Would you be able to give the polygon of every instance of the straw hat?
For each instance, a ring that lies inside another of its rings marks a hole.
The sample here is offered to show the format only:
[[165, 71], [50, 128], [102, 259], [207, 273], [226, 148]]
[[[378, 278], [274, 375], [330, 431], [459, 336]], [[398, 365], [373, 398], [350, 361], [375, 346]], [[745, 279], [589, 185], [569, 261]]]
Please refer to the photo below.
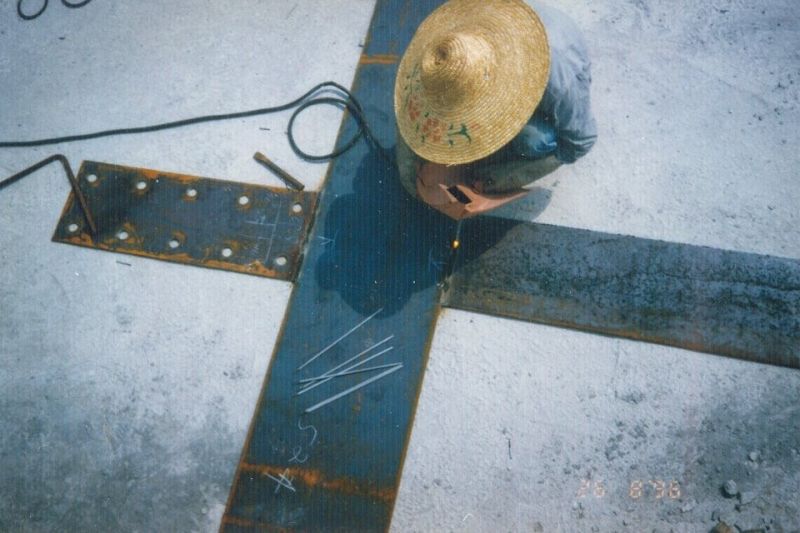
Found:
[[394, 105], [399, 131], [410, 148], [422, 158], [439, 164], [458, 164], [467, 163], [486, 157], [501, 148], [519, 133], [530, 118], [542, 97], [549, 78], [550, 54], [545, 29], [535, 12], [521, 0], [450, 0], [431, 13], [418, 28], [400, 63], [395, 85]]

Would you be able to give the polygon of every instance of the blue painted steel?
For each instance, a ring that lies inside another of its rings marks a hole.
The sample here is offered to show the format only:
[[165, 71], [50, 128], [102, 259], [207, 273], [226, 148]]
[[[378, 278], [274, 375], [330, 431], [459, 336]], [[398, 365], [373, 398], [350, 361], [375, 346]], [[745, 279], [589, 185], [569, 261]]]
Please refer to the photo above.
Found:
[[394, 55], [399, 57], [410, 42], [418, 26], [427, 15], [444, 2], [444, 0], [378, 0], [364, 51], [365, 56], [369, 57]]
[[[381, 531], [388, 528], [439, 304], [439, 285], [450, 251], [448, 246], [454, 223], [408, 196], [400, 186], [393, 161], [388, 161], [363, 142], [334, 162], [320, 198], [316, 222], [309, 236], [307, 250], [237, 474], [222, 529], [285, 528], [295, 530]], [[395, 128], [392, 101], [396, 65], [384, 58], [372, 63], [367, 56], [358, 69], [353, 89], [373, 130], [384, 147], [394, 145]], [[407, 38], [438, 2], [381, 2], [377, 4], [367, 54], [394, 54], [398, 41]], [[381, 348], [394, 347], [364, 366], [403, 363], [401, 368], [309, 414], [303, 413], [309, 407], [376, 376], [387, 369], [335, 378], [298, 397], [299, 380], [319, 375], [393, 334]], [[379, 309], [379, 313], [302, 369], [297, 368]], [[346, 119], [339, 139], [349, 139], [355, 131], [355, 122]], [[383, 23], [392, 26], [392, 49], [381, 30]]]
[[[317, 220], [310, 234], [305, 257], [235, 479], [222, 526], [223, 531], [268, 530], [382, 531], [389, 525], [440, 298], [439, 285], [452, 256], [448, 244], [455, 231], [455, 223], [407, 196], [399, 185], [395, 165], [361, 143], [334, 162], [320, 198]], [[446, 297], [446, 305], [672, 344], [689, 338], [688, 348], [704, 349], [715, 334], [735, 342], [737, 331], [724, 329], [726, 316], [744, 317], [742, 324], [756, 323], [778, 337], [782, 328], [788, 328], [788, 342], [794, 341], [797, 312], [795, 293], [795, 263], [680, 245], [481, 217], [465, 223], [459, 255]], [[353, 89], [377, 138], [385, 147], [395, 144], [392, 96], [397, 61], [419, 23], [440, 1], [387, 1], [379, 1]], [[366, 350], [360, 361], [390, 346], [392, 350], [376, 356], [364, 366], [383, 366], [370, 372], [334, 378], [302, 395], [299, 380], [321, 375]], [[364, 386], [308, 414], [304, 411], [360, 384]], [[339, 139], [349, 139], [355, 131], [355, 122], [346, 119]], [[713, 323], [712, 337], [697, 336], [698, 328]], [[708, 277], [722, 274], [724, 288]], [[737, 270], [740, 258], [748, 266], [744, 274]], [[748, 350], [753, 348], [756, 337], [747, 340]]]

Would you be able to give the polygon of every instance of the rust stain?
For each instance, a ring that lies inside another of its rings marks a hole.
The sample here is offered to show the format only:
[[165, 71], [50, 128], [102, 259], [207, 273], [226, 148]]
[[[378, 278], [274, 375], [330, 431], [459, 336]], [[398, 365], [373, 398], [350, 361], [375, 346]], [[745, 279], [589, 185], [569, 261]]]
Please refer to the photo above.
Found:
[[[149, 180], [154, 181], [160, 177], [162, 173], [154, 170], [141, 168], [136, 170], [141, 174], [141, 176]], [[109, 167], [122, 169], [125, 167], [118, 167], [115, 165], [109, 165]]]
[[[81, 246], [92, 247], [96, 246], [94, 242], [91, 238], [87, 233], [79, 233], [81, 234], [63, 238], [63, 242], [71, 244]], [[54, 240], [59, 240], [59, 239], [54, 237]]]
[[[193, 185], [203, 182], [208, 182], [219, 185], [228, 186], [241, 184], [227, 180], [222, 180], [213, 178], [168, 172], [138, 167], [129, 167], [105, 163], [96, 163], [96, 167], [95, 172], [99, 179], [92, 185], [98, 184], [104, 177], [104, 174], [113, 173], [123, 173], [128, 175], [132, 170], [136, 172], [137, 177], [143, 177], [148, 180], [155, 181], [162, 178], [180, 183], [186, 185]], [[257, 189], [263, 189], [282, 194], [286, 192], [286, 189], [279, 187], [263, 185], [258, 185]], [[299, 191], [295, 196], [298, 202], [303, 198], [304, 193]], [[81, 175], [88, 172], [81, 166]]]
[[[105, 245], [106, 249], [122, 250], [127, 251], [127, 247], [132, 246], [141, 248], [143, 244], [143, 238], [137, 234], [135, 226], [129, 222], [123, 222], [121, 226], [117, 227], [114, 231], [112, 235], [107, 237], [100, 242], [96, 243], [97, 248]], [[128, 236], [125, 240], [121, 240], [116, 236], [122, 231], [127, 232]]]
[[148, 257], [170, 261], [175, 262], [190, 263], [198, 261], [194, 258], [193, 258], [188, 254], [184, 252], [177, 252], [173, 253], [148, 253], [146, 254]]
[[359, 60], [359, 64], [363, 65], [370, 64], [375, 64], [388, 65], [395, 64], [399, 62], [399, 56], [394, 54], [378, 54], [370, 55], [362, 54]]
[[231, 249], [234, 255], [240, 253], [243, 246], [242, 243], [236, 240], [226, 240], [223, 242], [223, 246]]
[[250, 464], [243, 461], [240, 465], [240, 469], [245, 472], [257, 473], [264, 476], [269, 475], [276, 477], [284, 475], [298, 480], [308, 487], [314, 489], [320, 489], [338, 492], [350, 495], [361, 496], [382, 501], [389, 504], [393, 502], [396, 496], [396, 488], [392, 487], [380, 488], [366, 487], [351, 479], [343, 478], [330, 479], [325, 477], [321, 471], [317, 470], [298, 467], [288, 467], [258, 464]]
[[[176, 181], [182, 184], [188, 185], [195, 184], [202, 179], [199, 177], [175, 173], [164, 172], [156, 170], [136, 167], [137, 174], [151, 181], [156, 181], [161, 178], [165, 178]], [[129, 171], [129, 168], [115, 165], [108, 165], [104, 164], [103, 167], [120, 171]]]
[[247, 528], [259, 529], [279, 533], [288, 532], [292, 530], [265, 523], [228, 515], [224, 515], [221, 522], [225, 525], [229, 525]]
[[247, 264], [240, 264], [223, 261], [215, 259], [205, 259], [198, 262], [198, 264], [212, 268], [251, 274], [274, 278], [289, 278], [289, 272], [282, 273], [264, 266], [262, 262], [257, 260]]
[[285, 273], [267, 267], [257, 260], [247, 264], [231, 263], [214, 259], [198, 259], [189, 255], [185, 252], [167, 253], [148, 252], [140, 249], [119, 246], [116, 238], [101, 242], [93, 242], [88, 234], [82, 233], [78, 235], [53, 239], [58, 242], [102, 250], [111, 252], [122, 253], [136, 256], [204, 267], [283, 280], [290, 280], [294, 269], [287, 266]]
[[172, 233], [172, 237], [180, 243], [181, 245], [185, 243], [187, 238], [186, 234], [182, 231], [178, 230], [173, 230]]

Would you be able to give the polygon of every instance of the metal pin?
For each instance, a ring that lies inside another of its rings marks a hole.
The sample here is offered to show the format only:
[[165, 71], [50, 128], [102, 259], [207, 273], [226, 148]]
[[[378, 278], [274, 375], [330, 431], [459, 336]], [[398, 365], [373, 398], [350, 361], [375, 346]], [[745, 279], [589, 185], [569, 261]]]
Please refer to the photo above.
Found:
[[304, 190], [304, 184], [297, 180], [276, 164], [260, 152], [256, 152], [253, 157], [256, 160], [263, 164], [274, 173], [290, 188], [300, 191]]
[[308, 383], [333, 378], [379, 370], [391, 367], [398, 363], [391, 363], [388, 364], [356, 369], [352, 370], [348, 369], [334, 374], [320, 376], [299, 380], [299, 383]]
[[[375, 354], [344, 369], [346, 371], [352, 370], [359, 367], [376, 358], [394, 349], [395, 347], [391, 346]], [[296, 395], [300, 395], [308, 391], [333, 379], [333, 376], [327, 376], [315, 383], [309, 384], [295, 394]], [[337, 369], [332, 369], [331, 372]]]
[[350, 330], [334, 341], [329, 345], [313, 356], [295, 370], [300, 370], [328, 351], [330, 349], [337, 344], [342, 340], [354, 332], [362, 326], [368, 321], [374, 317], [381, 312], [383, 308], [378, 309], [378, 310], [355, 326]]
[[[394, 333], [386, 338], [371, 346], [359, 353], [336, 366], [330, 369], [321, 375], [320, 378], [326, 377], [343, 367], [347, 365], [361, 356], [365, 354], [394, 338]], [[304, 390], [297, 393], [296, 396], [306, 391]], [[351, 367], [344, 370], [349, 370], [355, 367]], [[305, 386], [311, 389], [311, 386], [307, 385]], [[386, 352], [382, 350], [381, 354]]]
[[[384, 339], [369, 347], [329, 370], [317, 377], [321, 379], [328, 376], [334, 372], [372, 350], [384, 344], [395, 337], [393, 333]], [[301, 383], [308, 380], [303, 379], [298, 381]], [[318, 378], [308, 378], [313, 380]]]
[[343, 391], [320, 402], [312, 406], [305, 410], [305, 413], [310, 413], [330, 403], [362, 388], [369, 384], [374, 382], [402, 368], [404, 364], [398, 363], [391, 368], [381, 373], [358, 384]]

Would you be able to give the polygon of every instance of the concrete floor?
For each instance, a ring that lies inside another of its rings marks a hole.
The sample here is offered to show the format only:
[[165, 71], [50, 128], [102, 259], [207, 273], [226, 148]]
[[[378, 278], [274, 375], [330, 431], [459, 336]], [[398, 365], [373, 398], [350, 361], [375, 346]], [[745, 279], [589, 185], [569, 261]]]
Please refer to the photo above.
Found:
[[[713, 527], [712, 512], [743, 529], [768, 526], [774, 531], [800, 531], [800, 372], [628, 341], [448, 310], [439, 319], [394, 516], [392, 531], [705, 531]], [[290, 284], [53, 244], [49, 239], [69, 189], [61, 171], [52, 166], [0, 192], [0, 531], [215, 531], [291, 288]], [[601, 137], [589, 157], [541, 181], [536, 200], [505, 209], [508, 216], [558, 224], [800, 259], [800, 151], [800, 5], [792, 0], [714, 2], [551, 0], [574, 17], [586, 34], [593, 60], [593, 99]], [[373, 1], [96, 2], [76, 11], [53, 1], [42, 17], [28, 24], [17, 19], [11, 1], [0, 3], [0, 140], [25, 139], [271, 105], [292, 99], [328, 78], [349, 86], [373, 9]], [[320, 185], [326, 166], [303, 163], [291, 153], [284, 135], [288, 113], [278, 115], [141, 136], [106, 139], [38, 149], [0, 150], [0, 175], [6, 176], [49, 154], [63, 151], [75, 164], [88, 159], [273, 185], [281, 184], [250, 159], [260, 149], [312, 187]], [[304, 147], [321, 152], [332, 146], [341, 116], [334, 109], [314, 108], [296, 124]], [[650, 481], [676, 482], [681, 497], [659, 496]], [[740, 486], [744, 498], [725, 498], [719, 488], [730, 478]], [[629, 495], [638, 480], [647, 488], [638, 499]]]

